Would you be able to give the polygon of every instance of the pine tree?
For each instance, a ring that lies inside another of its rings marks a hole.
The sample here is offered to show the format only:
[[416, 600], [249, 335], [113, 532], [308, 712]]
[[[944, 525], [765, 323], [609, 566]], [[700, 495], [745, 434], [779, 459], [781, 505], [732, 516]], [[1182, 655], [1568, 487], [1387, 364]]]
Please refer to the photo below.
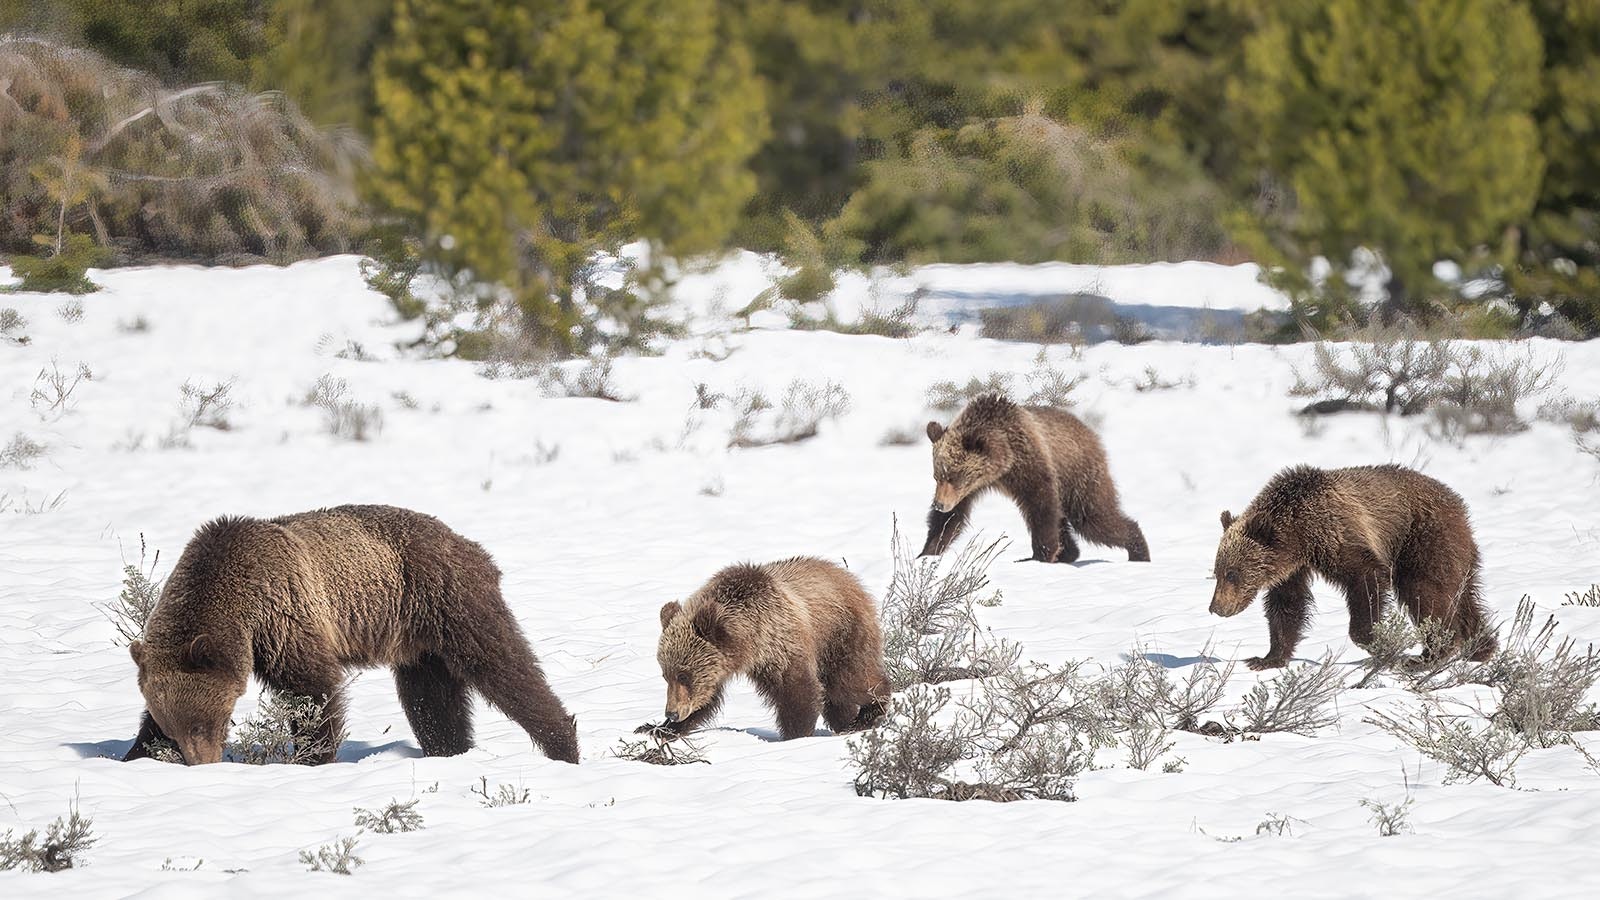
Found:
[[1229, 105], [1238, 113], [1239, 139], [1255, 142], [1246, 157], [1287, 193], [1285, 204], [1257, 215], [1257, 252], [1300, 273], [1314, 255], [1323, 255], [1340, 274], [1358, 247], [1376, 251], [1390, 270], [1388, 309], [1420, 309], [1419, 293], [1432, 288], [1432, 263], [1445, 258], [1461, 259], [1481, 246], [1499, 244], [1505, 228], [1529, 214], [1537, 193], [1542, 163], [1532, 110], [1537, 94], [1541, 41], [1524, 2], [1508, 0], [1291, 0], [1273, 7], [1266, 22], [1246, 43], [1244, 72], [1228, 86]]
[[670, 252], [691, 253], [719, 247], [754, 185], [745, 163], [763, 135], [762, 95], [746, 51], [726, 38], [715, 0], [541, 0], [519, 3], [486, 0], [397, 0], [389, 40], [374, 61], [373, 186], [379, 201], [414, 225], [431, 257], [449, 272], [506, 289], [515, 297], [531, 334], [569, 349], [579, 314], [574, 298], [593, 252], [643, 236]]
[[1547, 302], [1590, 336], [1600, 335], [1600, 23], [1600, 5], [1553, 0], [1532, 0], [1531, 6], [1544, 42], [1544, 63], [1535, 115], [1547, 162], [1536, 209], [1518, 235], [1520, 254], [1510, 280], [1518, 304], [1526, 314]]

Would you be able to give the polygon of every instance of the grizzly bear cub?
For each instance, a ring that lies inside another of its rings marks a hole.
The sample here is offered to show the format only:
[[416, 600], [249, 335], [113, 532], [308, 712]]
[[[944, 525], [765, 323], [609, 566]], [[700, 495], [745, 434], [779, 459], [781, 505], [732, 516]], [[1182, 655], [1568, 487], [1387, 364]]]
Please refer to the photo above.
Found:
[[741, 564], [722, 569], [683, 603], [669, 602], [662, 607], [658, 660], [666, 686], [666, 725], [641, 727], [674, 735], [696, 730], [717, 714], [727, 681], [736, 674], [746, 674], [775, 711], [782, 740], [813, 735], [819, 711], [835, 734], [871, 727], [882, 717], [891, 693], [873, 601], [856, 577], [842, 568], [819, 559], [801, 557], [761, 565]]
[[1096, 434], [1074, 415], [1049, 406], [1021, 406], [999, 395], [983, 395], [972, 400], [947, 428], [930, 421], [926, 430], [932, 445], [936, 489], [928, 520], [929, 531], [922, 555], [941, 555], [964, 529], [976, 498], [993, 487], [1017, 503], [1031, 534], [1033, 560], [1072, 563], [1080, 557], [1072, 531], [1093, 544], [1125, 548], [1131, 561], [1151, 560], [1141, 527], [1121, 511], [1104, 449]]
[[391, 666], [404, 711], [425, 754], [435, 756], [461, 754], [472, 747], [471, 690], [476, 690], [523, 728], [550, 758], [577, 764], [579, 755], [575, 724], [547, 683], [538, 662], [500, 594], [500, 573], [487, 552], [431, 516], [389, 506], [344, 506], [264, 520], [224, 516], [201, 527], [181, 555], [148, 622], [143, 639], [130, 645], [147, 711], [127, 760], [147, 756], [151, 741], [169, 740], [189, 765], [221, 761], [231, 713], [252, 672], [271, 689], [315, 698], [324, 704], [320, 721], [296, 735], [298, 745], [318, 748], [317, 764], [334, 760], [343, 719], [342, 685], [347, 667]]
[[1480, 662], [1493, 655], [1497, 640], [1485, 629], [1485, 614], [1480, 602], [1479, 557], [1463, 499], [1442, 483], [1402, 466], [1386, 465], [1323, 470], [1308, 466], [1291, 467], [1273, 477], [1239, 517], [1222, 512], [1223, 535], [1215, 559], [1216, 586], [1209, 611], [1225, 618], [1243, 611], [1263, 588], [1271, 644], [1266, 655], [1245, 660], [1252, 670], [1285, 666], [1305, 630], [1311, 606], [1310, 575], [1319, 575], [1343, 591], [1350, 611], [1349, 636], [1357, 646], [1369, 647], [1387, 589], [1392, 588], [1414, 623], [1433, 619], [1445, 624], [1455, 636], [1453, 651]]

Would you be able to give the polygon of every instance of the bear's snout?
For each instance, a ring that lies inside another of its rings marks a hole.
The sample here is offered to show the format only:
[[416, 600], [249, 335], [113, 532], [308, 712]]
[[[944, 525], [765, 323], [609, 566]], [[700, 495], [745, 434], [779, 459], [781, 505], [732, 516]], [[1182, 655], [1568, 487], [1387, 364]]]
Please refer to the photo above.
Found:
[[675, 711], [667, 710], [664, 715], [664, 720], [665, 724], [670, 725], [676, 724], [680, 721], [680, 717]]
[[1236, 615], [1244, 609], [1247, 604], [1238, 598], [1226, 596], [1220, 586], [1214, 593], [1209, 608], [1211, 614], [1226, 618]]
[[948, 513], [956, 506], [960, 498], [956, 489], [952, 484], [945, 482], [936, 482], [936, 488], [933, 503], [934, 507], [941, 513]]

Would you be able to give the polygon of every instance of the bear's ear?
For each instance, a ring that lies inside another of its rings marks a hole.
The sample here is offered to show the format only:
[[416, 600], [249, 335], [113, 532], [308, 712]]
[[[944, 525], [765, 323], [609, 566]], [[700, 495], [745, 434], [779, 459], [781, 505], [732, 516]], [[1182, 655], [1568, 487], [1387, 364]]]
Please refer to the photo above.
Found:
[[1225, 530], [1230, 527], [1234, 520], [1233, 514], [1227, 510], [1221, 511], [1220, 519], [1222, 526]]
[[210, 671], [225, 668], [225, 663], [221, 648], [215, 639], [205, 634], [196, 636], [185, 649], [183, 660], [183, 668], [192, 671]]
[[693, 625], [695, 634], [714, 646], [720, 647], [726, 643], [728, 636], [720, 610], [713, 604], [708, 604], [699, 608], [694, 614]]
[[141, 641], [135, 640], [128, 647], [131, 656], [136, 665], [142, 669], [144, 662], [144, 647]]
[[930, 442], [937, 443], [946, 432], [945, 427], [936, 421], [928, 421], [926, 428], [926, 432]]
[[670, 622], [683, 610], [680, 603], [676, 601], [669, 601], [660, 608], [659, 615], [661, 627], [665, 629]]

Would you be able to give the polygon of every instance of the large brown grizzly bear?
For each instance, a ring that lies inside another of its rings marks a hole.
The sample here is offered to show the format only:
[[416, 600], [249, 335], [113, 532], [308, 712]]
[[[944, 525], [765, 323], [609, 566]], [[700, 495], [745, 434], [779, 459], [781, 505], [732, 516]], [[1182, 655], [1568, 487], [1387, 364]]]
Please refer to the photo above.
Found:
[[819, 712], [836, 734], [873, 726], [883, 714], [892, 691], [883, 664], [881, 635], [871, 597], [852, 573], [820, 559], [800, 557], [761, 565], [741, 564], [722, 569], [683, 603], [669, 602], [662, 607], [658, 660], [667, 690], [665, 731], [674, 735], [694, 730], [715, 716], [722, 702], [725, 684], [734, 674], [747, 674], [775, 711], [782, 740], [813, 735]]
[[1391, 586], [1413, 622], [1434, 619], [1446, 623], [1456, 636], [1455, 650], [1479, 662], [1492, 656], [1497, 643], [1487, 629], [1479, 595], [1479, 556], [1463, 500], [1445, 484], [1396, 464], [1324, 470], [1308, 466], [1291, 467], [1274, 476], [1239, 517], [1222, 512], [1224, 532], [1215, 559], [1216, 586], [1209, 611], [1225, 618], [1243, 611], [1263, 588], [1271, 645], [1266, 655], [1245, 660], [1252, 670], [1285, 666], [1300, 640], [1311, 609], [1310, 575], [1322, 576], [1345, 593], [1350, 613], [1349, 636], [1359, 647], [1370, 645], [1386, 592]]
[[269, 688], [326, 700], [321, 723], [301, 740], [327, 750], [319, 762], [332, 761], [342, 726], [342, 685], [347, 667], [390, 666], [411, 728], [426, 755], [455, 755], [472, 747], [471, 690], [475, 690], [524, 728], [549, 757], [576, 764], [579, 755], [575, 723], [548, 686], [538, 662], [500, 594], [500, 573], [487, 552], [431, 516], [389, 506], [343, 506], [264, 520], [224, 516], [201, 527], [179, 559], [148, 622], [144, 638], [130, 645], [147, 711], [127, 760], [147, 756], [151, 740], [171, 740], [189, 765], [221, 761], [231, 712], [253, 672]]
[[928, 520], [929, 531], [922, 555], [941, 555], [964, 529], [976, 498], [993, 487], [1016, 502], [1030, 530], [1033, 560], [1074, 563], [1080, 555], [1073, 531], [1089, 542], [1127, 549], [1130, 561], [1150, 561], [1149, 551], [1139, 524], [1122, 512], [1103, 446], [1095, 433], [1074, 415], [1049, 406], [1021, 406], [999, 395], [984, 395], [971, 400], [947, 429], [936, 422], [928, 422], [936, 489]]

